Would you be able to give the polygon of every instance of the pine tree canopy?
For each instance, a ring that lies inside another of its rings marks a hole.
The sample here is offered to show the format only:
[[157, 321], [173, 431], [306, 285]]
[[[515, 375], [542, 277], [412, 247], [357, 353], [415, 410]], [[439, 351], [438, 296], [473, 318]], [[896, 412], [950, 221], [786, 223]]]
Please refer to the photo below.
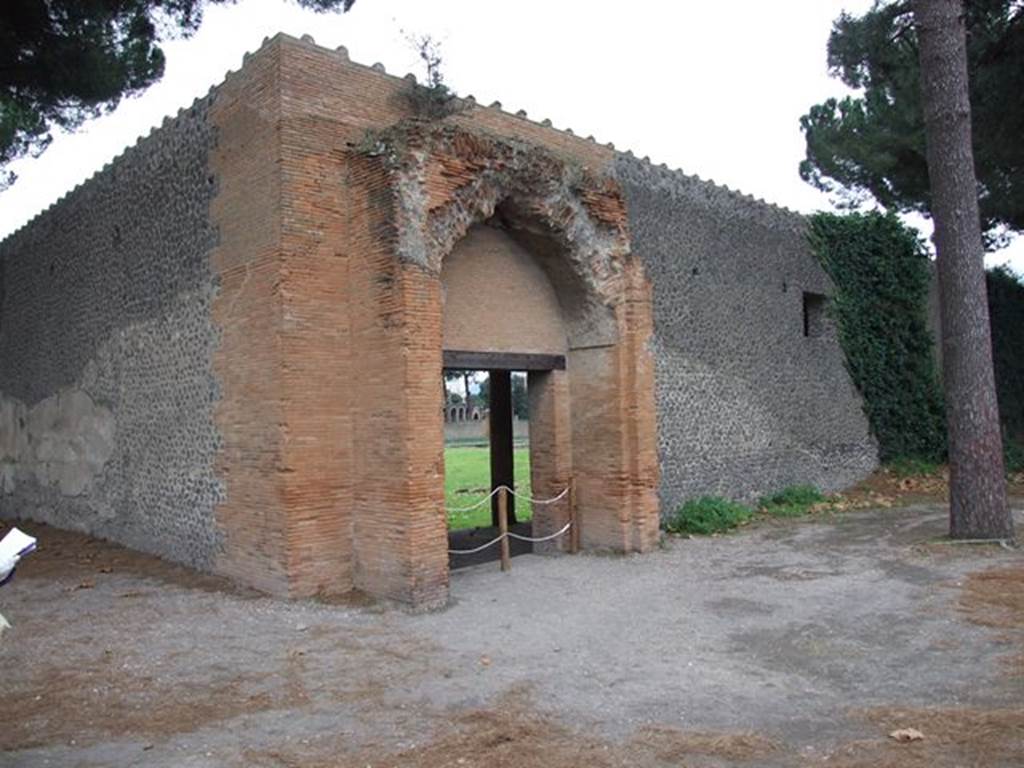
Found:
[[[13, 181], [13, 175], [3, 169], [13, 160], [26, 155], [38, 155], [50, 144], [54, 128], [74, 130], [85, 120], [114, 109], [123, 97], [137, 94], [161, 78], [165, 62], [159, 41], [173, 36], [190, 35], [199, 27], [206, 5], [229, 3], [233, 0], [4, 0], [0, 5], [0, 190]], [[355, 0], [295, 0], [299, 5], [320, 11], [349, 10]]]
[[[812, 106], [800, 123], [806, 139], [806, 159], [800, 164], [800, 177], [849, 206], [856, 205], [872, 198], [891, 211], [930, 213], [930, 194], [919, 80], [918, 47], [910, 1], [880, 1], [860, 18], [845, 13], [835, 21], [828, 43], [828, 63], [831, 74], [856, 91], [856, 95]], [[1004, 243], [1006, 231], [1024, 231], [1024, 82], [1024, 0], [966, 0], [966, 15], [974, 155], [978, 180], [982, 230], [990, 247]]]

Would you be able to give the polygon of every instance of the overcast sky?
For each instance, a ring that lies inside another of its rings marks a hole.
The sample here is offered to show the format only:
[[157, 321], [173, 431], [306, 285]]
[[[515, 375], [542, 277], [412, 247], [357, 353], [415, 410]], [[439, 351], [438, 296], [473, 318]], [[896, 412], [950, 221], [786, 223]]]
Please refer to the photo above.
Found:
[[[391, 73], [423, 72], [407, 35], [431, 35], [442, 43], [445, 79], [460, 95], [474, 95], [479, 103], [501, 101], [507, 111], [525, 109], [533, 120], [551, 119], [555, 125], [618, 147], [802, 212], [831, 208], [827, 198], [801, 181], [796, 170], [805, 148], [797, 120], [811, 104], [844, 92], [841, 84], [827, 76], [825, 47], [832, 21], [844, 9], [859, 14], [872, 0], [732, 0], [728, 3], [644, 0], [631, 2], [440, 0], [359, 0], [349, 14], [314, 14], [284, 0], [241, 0], [236, 4], [209, 8], [200, 31], [192, 39], [166, 42], [167, 65], [164, 78], [140, 97], [124, 101], [115, 112], [89, 123], [73, 135], [58, 135], [42, 157], [12, 164], [20, 179], [0, 196], [0, 238], [17, 228], [162, 121], [240, 67], [243, 54], [259, 47], [264, 37], [283, 31], [296, 36], [308, 33], [324, 46], [346, 45], [353, 60], [368, 64], [381, 61]], [[987, 259], [990, 264], [1010, 262], [1018, 272], [1024, 272], [1024, 240]]]

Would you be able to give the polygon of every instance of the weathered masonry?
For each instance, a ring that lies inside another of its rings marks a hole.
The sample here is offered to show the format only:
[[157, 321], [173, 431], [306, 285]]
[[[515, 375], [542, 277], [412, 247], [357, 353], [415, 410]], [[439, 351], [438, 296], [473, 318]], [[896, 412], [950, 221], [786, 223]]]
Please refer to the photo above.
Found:
[[[876, 463], [875, 448], [831, 325], [820, 310], [831, 284], [809, 253], [801, 217], [492, 107], [469, 103], [443, 119], [418, 118], [410, 82], [304, 41], [279, 35], [247, 58], [241, 70], [141, 141], [0, 246], [0, 515], [80, 529], [278, 594], [298, 596], [358, 589], [428, 607], [445, 601], [448, 586], [440, 377], [446, 353], [547, 355], [565, 365], [529, 373], [533, 487], [543, 497], [575, 477], [583, 547], [643, 553], [656, 545], [660, 513], [697, 494], [750, 495], [800, 481], [834, 489], [863, 477]], [[561, 526], [565, 512], [555, 509], [535, 521], [538, 534]]]

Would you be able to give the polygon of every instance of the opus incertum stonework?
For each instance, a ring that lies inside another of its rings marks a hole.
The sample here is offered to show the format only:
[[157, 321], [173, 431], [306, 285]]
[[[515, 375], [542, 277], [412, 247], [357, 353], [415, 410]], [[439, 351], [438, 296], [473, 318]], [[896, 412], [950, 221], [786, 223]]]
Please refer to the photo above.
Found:
[[[348, 61], [347, 54], [281, 35], [267, 42], [207, 95], [151, 133], [0, 246], [0, 517], [33, 519], [111, 539], [276, 594], [295, 596], [360, 590], [426, 607], [444, 603], [448, 590], [441, 375], [445, 350], [557, 357], [565, 366], [529, 372], [531, 474], [536, 495], [553, 494], [575, 480], [583, 548], [643, 553], [657, 545], [660, 513], [702, 493], [748, 497], [798, 482], [832, 490], [853, 483], [876, 467], [876, 449], [834, 331], [822, 308], [832, 286], [809, 250], [803, 217], [745, 196], [467, 98], [445, 117], [423, 117], [412, 81]], [[537, 534], [562, 526], [566, 512], [556, 506], [535, 517]]]

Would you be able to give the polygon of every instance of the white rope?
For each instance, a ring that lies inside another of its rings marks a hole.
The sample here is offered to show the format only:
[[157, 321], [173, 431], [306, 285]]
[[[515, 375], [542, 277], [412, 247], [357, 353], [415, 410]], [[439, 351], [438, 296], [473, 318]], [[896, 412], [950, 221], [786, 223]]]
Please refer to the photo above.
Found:
[[458, 513], [471, 511], [478, 508], [487, 502], [502, 489], [504, 489], [517, 498], [538, 505], [547, 505], [559, 501], [567, 495], [570, 489], [568, 485], [563, 491], [557, 495], [548, 499], [537, 499], [518, 493], [513, 489], [504, 485], [495, 488], [486, 496], [470, 506], [451, 508], [446, 509], [450, 513]]
[[567, 495], [569, 491], [569, 487], [566, 487], [562, 492], [555, 496], [548, 499], [537, 499], [519, 494], [512, 489], [506, 487], [510, 494], [523, 500], [539, 505], [547, 505], [559, 501]]
[[490, 541], [476, 548], [462, 550], [448, 549], [448, 554], [461, 555], [468, 555], [477, 553], [497, 543], [507, 537], [527, 542], [536, 543], [546, 542], [564, 535], [572, 526], [571, 519], [565, 526], [555, 533], [542, 537], [529, 537], [517, 534], [510, 531], [499, 535]]
[[478, 547], [472, 549], [464, 550], [448, 549], [448, 554], [463, 555], [475, 554], [491, 546], [505, 538], [506, 534], [501, 534], [489, 542], [488, 542]]
[[529, 537], [516, 534], [510, 531], [507, 535], [512, 538], [523, 541], [535, 543], [545, 542], [556, 538], [566, 533], [570, 528], [573, 521], [569, 521], [564, 527], [555, 533], [542, 537]]
[[489, 501], [499, 490], [506, 486], [499, 486], [494, 489], [486, 496], [470, 506], [464, 507], [449, 508], [447, 512], [466, 512], [471, 511], [481, 506]]
[[[539, 543], [549, 541], [565, 534], [570, 528], [572, 524], [571, 519], [564, 527], [557, 532], [544, 537], [529, 537], [510, 532], [503, 533], [482, 545], [471, 549], [448, 549], [448, 554], [459, 555], [468, 555], [480, 552], [508, 537], [519, 540], [534, 543]], [[514, 496], [533, 504], [542, 505], [552, 504], [559, 501], [567, 495], [570, 489], [568, 486], [561, 493], [548, 499], [537, 499], [517, 493], [510, 487], [502, 485], [495, 488], [486, 496], [470, 506], [457, 508], [449, 508], [446, 512], [453, 513], [466, 512], [474, 510], [487, 503], [495, 494], [504, 489]]]

